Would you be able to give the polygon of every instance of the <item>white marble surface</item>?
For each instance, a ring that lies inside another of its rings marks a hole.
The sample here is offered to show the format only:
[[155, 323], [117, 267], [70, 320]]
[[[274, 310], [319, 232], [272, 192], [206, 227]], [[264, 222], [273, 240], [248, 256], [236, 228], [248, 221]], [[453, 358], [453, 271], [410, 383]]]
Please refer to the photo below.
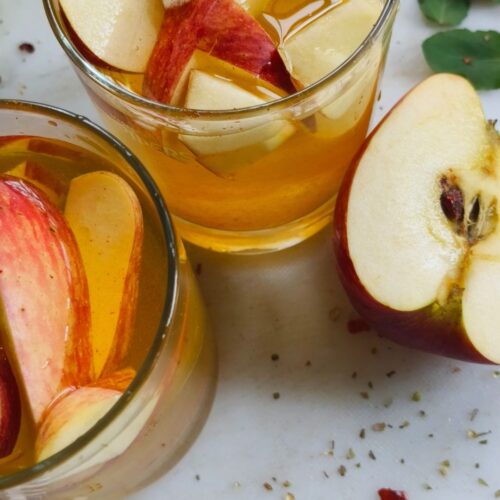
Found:
[[[497, 462], [500, 451], [500, 378], [496, 378], [492, 367], [473, 366], [402, 349], [367, 333], [355, 336], [347, 334], [345, 324], [353, 314], [337, 282], [332, 263], [329, 230], [300, 246], [279, 254], [249, 258], [221, 256], [197, 249], [189, 249], [194, 264], [203, 263], [200, 279], [218, 337], [220, 356], [220, 380], [213, 410], [203, 432], [191, 450], [168, 475], [131, 498], [186, 500], [197, 498], [216, 500], [283, 499], [289, 491], [299, 500], [375, 500], [380, 486], [406, 490], [410, 499], [491, 499], [500, 485]], [[0, 98], [25, 98], [54, 104], [98, 118], [47, 26], [39, 0], [0, 0]], [[403, 0], [383, 85], [382, 100], [377, 105], [376, 121], [403, 93], [429, 73], [419, 49], [421, 41], [435, 30], [419, 14], [416, 0]], [[487, 30], [498, 26], [500, 7], [477, 1], [465, 26]], [[500, 117], [500, 91], [481, 94], [488, 118]], [[467, 430], [493, 431], [485, 445], [467, 438]], [[22, 41], [35, 42], [36, 53], [23, 56], [17, 48]], [[395, 426], [378, 434], [369, 427], [379, 421]], [[446, 478], [437, 473], [443, 459], [452, 462]], [[409, 398], [417, 389], [422, 395], [422, 402], [414, 403]], [[348, 469], [344, 478], [336, 472], [341, 464]], [[469, 416], [474, 407], [480, 411], [472, 423]], [[367, 428], [365, 440], [358, 437], [361, 428]], [[388, 397], [394, 400], [389, 409], [383, 406]], [[333, 456], [329, 452], [332, 440], [336, 442]], [[350, 447], [356, 458], [345, 458]], [[280, 354], [277, 362], [270, 361], [273, 353]], [[365, 391], [371, 396], [367, 401], [359, 395]], [[265, 482], [272, 484], [272, 492], [263, 488]], [[385, 377], [390, 370], [397, 371], [392, 378]], [[432, 486], [431, 492], [424, 489], [425, 482]], [[281, 393], [279, 400], [272, 399], [275, 392]], [[402, 429], [398, 428], [406, 420], [410, 425]], [[377, 460], [368, 458], [371, 449]], [[478, 484], [481, 477], [489, 486]]]

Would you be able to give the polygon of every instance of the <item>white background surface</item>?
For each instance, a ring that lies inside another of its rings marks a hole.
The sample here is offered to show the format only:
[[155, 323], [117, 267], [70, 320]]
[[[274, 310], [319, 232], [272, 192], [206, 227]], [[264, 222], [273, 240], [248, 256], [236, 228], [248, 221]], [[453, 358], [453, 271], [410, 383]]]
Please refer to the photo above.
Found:
[[[500, 487], [498, 464], [500, 449], [500, 379], [494, 376], [494, 367], [474, 366], [410, 351], [381, 340], [372, 333], [348, 335], [345, 323], [354, 316], [337, 282], [331, 256], [329, 230], [298, 247], [282, 253], [259, 257], [228, 257], [190, 248], [193, 265], [202, 263], [201, 283], [217, 334], [220, 357], [220, 380], [213, 410], [203, 432], [191, 450], [169, 474], [132, 498], [186, 500], [197, 498], [218, 500], [281, 499], [290, 491], [297, 500], [376, 500], [378, 487], [404, 488], [410, 499], [491, 499]], [[98, 119], [94, 111], [48, 27], [39, 0], [0, 0], [0, 98], [23, 98], [54, 104]], [[420, 16], [416, 0], [402, 0], [383, 86], [382, 100], [377, 105], [375, 122], [413, 85], [429, 74], [420, 50], [421, 41], [436, 30]], [[488, 1], [476, 1], [465, 26], [480, 29], [492, 29], [500, 25], [500, 6], [490, 7]], [[500, 119], [500, 91], [482, 93], [487, 117]], [[467, 438], [467, 430], [493, 431], [486, 445]], [[34, 42], [37, 51], [31, 55], [21, 54], [16, 47], [23, 41]], [[369, 429], [376, 422], [385, 422], [395, 427], [378, 434]], [[443, 459], [452, 462], [446, 478], [437, 473]], [[413, 392], [419, 390], [423, 401], [416, 403], [409, 400]], [[473, 423], [468, 418], [474, 407], [480, 410]], [[336, 472], [341, 464], [348, 469], [344, 478]], [[349, 461], [345, 455], [350, 447], [357, 456]], [[358, 437], [361, 428], [367, 428], [364, 441]], [[270, 482], [274, 491], [264, 490], [263, 482]], [[389, 409], [383, 406], [388, 397], [394, 400]], [[364, 390], [371, 396], [367, 401], [359, 395]], [[328, 452], [334, 439], [336, 444], [333, 456]], [[277, 362], [270, 361], [273, 353], [280, 354]], [[478, 484], [479, 477], [488, 482], [488, 487]], [[393, 369], [397, 373], [389, 379], [385, 374]], [[377, 456], [375, 461], [368, 457], [369, 449]], [[406, 419], [410, 427], [398, 429]], [[275, 392], [280, 392], [280, 400], [272, 399]], [[424, 489], [425, 482], [432, 486], [431, 492]], [[418, 416], [422, 409], [428, 416]]]

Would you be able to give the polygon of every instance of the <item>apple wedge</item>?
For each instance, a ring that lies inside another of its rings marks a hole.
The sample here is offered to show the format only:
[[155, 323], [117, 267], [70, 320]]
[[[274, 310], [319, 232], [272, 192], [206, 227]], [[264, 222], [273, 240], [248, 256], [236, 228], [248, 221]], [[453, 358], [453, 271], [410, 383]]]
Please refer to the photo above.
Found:
[[182, 76], [194, 52], [197, 48], [240, 68], [288, 92], [293, 92], [294, 88], [287, 71], [271, 39], [254, 18], [232, 0], [191, 0], [190, 2], [166, 10], [161, 31], [146, 70], [143, 92], [145, 96], [164, 103], [171, 103]]
[[25, 181], [10, 176], [0, 176], [0, 233], [2, 237], [0, 248], [0, 330], [5, 348], [15, 371], [20, 374], [35, 423], [39, 420], [45, 408], [62, 387], [89, 383], [92, 373], [92, 357], [89, 338], [89, 324], [90, 316], [87, 284], [79, 252], [74, 238], [61, 214], [40, 191]]
[[161, 0], [60, 0], [60, 5], [69, 24], [78, 39], [96, 58], [113, 67], [124, 71], [135, 72], [144, 72], [159, 33], [164, 13], [164, 8]]
[[51, 406], [41, 422], [35, 446], [36, 454], [38, 461], [46, 459], [72, 443], [89, 430], [109, 411], [122, 395], [121, 391], [109, 388], [93, 387], [84, 387], [62, 394]]
[[340, 278], [355, 308], [381, 334], [407, 346], [468, 361], [500, 363], [500, 307], [500, 226], [498, 222], [498, 201], [500, 197], [500, 140], [492, 126], [486, 122], [478, 96], [471, 85], [460, 77], [441, 73], [429, 78], [414, 89], [395, 106], [369, 138], [347, 173], [338, 196], [334, 225], [334, 245]]
[[21, 403], [19, 391], [17, 383], [4, 349], [0, 346], [0, 459], [9, 456], [15, 447], [21, 424]]
[[118, 366], [126, 353], [134, 324], [137, 302], [143, 238], [143, 218], [140, 204], [132, 188], [117, 175], [107, 172], [94, 172], [74, 178], [70, 185], [65, 208], [65, 216], [78, 242], [88, 282], [91, 308], [91, 337], [95, 374], [97, 378], [103, 373], [110, 373]]
[[[243, 131], [222, 131], [215, 125], [213, 130], [206, 130], [213, 135], [201, 136], [180, 135], [179, 137], [199, 158], [202, 163], [218, 174], [224, 175], [244, 164], [249, 163], [279, 146], [295, 133], [296, 129], [290, 122], [283, 120], [270, 121], [266, 119], [256, 121], [255, 126]], [[236, 109], [263, 104], [272, 97], [257, 96], [251, 93], [226, 79], [210, 75], [202, 71], [192, 70], [186, 98], [185, 107], [192, 109]]]
[[62, 205], [66, 190], [64, 183], [57, 178], [37, 162], [30, 160], [26, 160], [7, 172], [7, 174], [27, 180], [32, 184], [45, 193], [45, 194], [54, 205], [61, 207]]

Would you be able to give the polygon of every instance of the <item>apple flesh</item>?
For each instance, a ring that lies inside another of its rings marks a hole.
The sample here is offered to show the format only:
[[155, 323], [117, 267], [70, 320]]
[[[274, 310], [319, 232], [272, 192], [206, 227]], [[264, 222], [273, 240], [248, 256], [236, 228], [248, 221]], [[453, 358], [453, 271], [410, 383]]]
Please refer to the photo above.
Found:
[[51, 406], [45, 415], [38, 432], [35, 448], [38, 461], [44, 460], [71, 444], [95, 425], [102, 417], [106, 415], [122, 395], [121, 391], [109, 388], [93, 387], [83, 387], [62, 394]]
[[95, 377], [114, 371], [126, 354], [134, 325], [137, 303], [143, 239], [143, 218], [140, 204], [132, 188], [120, 177], [109, 172], [93, 172], [74, 178], [70, 184], [65, 209], [65, 216], [77, 240], [88, 282], [91, 309], [91, 337]]
[[[279, 146], [294, 134], [297, 129], [289, 122], [284, 120], [266, 121], [261, 120], [253, 126], [244, 131], [224, 132], [216, 128], [212, 131], [212, 135], [202, 136], [180, 135], [180, 139], [198, 156], [201, 163], [220, 175], [225, 175], [244, 164], [249, 163]], [[258, 96], [224, 78], [213, 76], [201, 71], [192, 70], [185, 103], [187, 108], [204, 110], [217, 109], [235, 109], [258, 105], [272, 99], [270, 96]]]
[[407, 346], [468, 361], [500, 363], [500, 307], [500, 227], [498, 223], [498, 200], [500, 196], [500, 140], [492, 126], [486, 122], [478, 96], [470, 84], [460, 77], [442, 74], [431, 77], [412, 90], [386, 117], [369, 138], [347, 173], [338, 196], [334, 225], [334, 245], [340, 278], [355, 308], [381, 334]]
[[124, 71], [135, 72], [143, 72], [153, 49], [160, 29], [164, 13], [164, 8], [161, 0], [115, 0], [111, 1], [95, 0], [60, 0], [60, 4], [68, 23], [80, 42], [98, 59], [111, 66]]
[[145, 96], [163, 103], [171, 103], [185, 69], [197, 48], [248, 72], [288, 92], [293, 92], [294, 88], [284, 64], [271, 39], [254, 18], [232, 0], [191, 0], [190, 2], [166, 10], [162, 28], [146, 70], [143, 91]]
[[17, 382], [4, 349], [0, 346], [0, 459], [9, 456], [15, 447], [21, 424], [21, 401]]
[[2, 175], [0, 179], [0, 233], [2, 237], [0, 248], [0, 330], [5, 348], [16, 372], [20, 374], [34, 421], [38, 422], [45, 408], [63, 386], [87, 384], [92, 378], [92, 358], [89, 336], [89, 324], [90, 316], [87, 283], [76, 241], [60, 212], [41, 192], [24, 180]]

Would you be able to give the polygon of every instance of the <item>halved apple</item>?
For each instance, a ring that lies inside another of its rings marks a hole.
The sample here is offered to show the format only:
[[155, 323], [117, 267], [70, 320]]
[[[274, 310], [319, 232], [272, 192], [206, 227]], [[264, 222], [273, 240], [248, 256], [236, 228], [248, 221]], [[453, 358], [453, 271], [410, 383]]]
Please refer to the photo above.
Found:
[[4, 458], [11, 454], [15, 447], [21, 424], [21, 401], [17, 382], [3, 347], [0, 347], [0, 458]]
[[164, 13], [164, 8], [161, 0], [115, 0], [111, 1], [95, 0], [60, 0], [60, 5], [71, 27], [79, 39], [94, 56], [112, 67], [131, 72], [142, 72], [146, 69], [147, 63], [157, 39]]
[[28, 180], [35, 186], [46, 194], [50, 201], [60, 208], [62, 205], [66, 190], [64, 183], [54, 176], [46, 169], [38, 163], [32, 160], [26, 160], [7, 172], [6, 173], [13, 176]]
[[[266, 119], [256, 119], [254, 126], [246, 124], [236, 126], [233, 131], [229, 130], [227, 124], [221, 126], [216, 124], [207, 124], [206, 136], [194, 136], [184, 135], [178, 136], [198, 157], [203, 164], [218, 174], [225, 175], [244, 164], [254, 161], [261, 156], [276, 148], [296, 132], [296, 127], [291, 123], [285, 120], [270, 120]], [[271, 97], [258, 96], [224, 78], [214, 76], [198, 70], [192, 70], [186, 98], [185, 106], [192, 109], [208, 110], [213, 109], [237, 109], [262, 104], [271, 99]], [[248, 127], [246, 131], [238, 131], [242, 126]]]
[[143, 220], [141, 206], [132, 188], [120, 177], [109, 172], [94, 172], [74, 178], [70, 185], [65, 208], [65, 216], [78, 242], [88, 282], [91, 308], [91, 339], [94, 356], [95, 377], [114, 371], [123, 359], [127, 349], [134, 324], [137, 302], [143, 238]]
[[355, 308], [381, 334], [405, 345], [469, 361], [500, 363], [500, 307], [500, 226], [498, 222], [500, 191], [500, 140], [492, 126], [486, 122], [477, 93], [466, 80], [452, 75], [442, 74], [431, 77], [412, 90], [388, 115], [373, 133], [348, 171], [340, 191], [336, 208], [334, 246], [341, 280]]
[[89, 338], [89, 324], [90, 316], [87, 283], [76, 241], [58, 209], [41, 193], [26, 181], [8, 176], [0, 176], [0, 330], [5, 348], [16, 372], [20, 374], [35, 423], [39, 420], [45, 408], [62, 387], [89, 383], [92, 375], [92, 357]]
[[290, 77], [271, 39], [254, 18], [232, 0], [191, 0], [190, 2], [166, 10], [160, 34], [146, 71], [143, 91], [144, 95], [164, 103], [171, 103], [181, 78], [196, 48], [228, 62], [253, 74], [288, 92], [295, 90]]

